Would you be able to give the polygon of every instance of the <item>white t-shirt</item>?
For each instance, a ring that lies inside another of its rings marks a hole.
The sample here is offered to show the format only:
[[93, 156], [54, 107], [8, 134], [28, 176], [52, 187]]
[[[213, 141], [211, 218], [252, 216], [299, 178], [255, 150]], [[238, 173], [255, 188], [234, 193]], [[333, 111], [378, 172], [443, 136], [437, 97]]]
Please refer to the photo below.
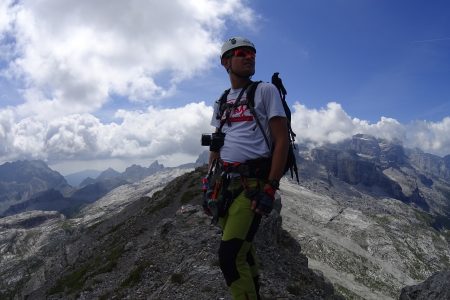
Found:
[[[221, 149], [220, 154], [221, 159], [227, 162], [244, 162], [248, 160], [263, 157], [270, 157], [271, 151], [267, 144], [261, 131], [247, 105], [240, 105], [231, 112], [229, 119], [231, 126], [225, 123], [221, 130], [225, 135], [224, 145]], [[254, 101], [256, 114], [265, 132], [270, 144], [272, 144], [269, 125], [269, 120], [276, 116], [286, 117], [278, 89], [273, 84], [261, 82], [256, 88]], [[214, 113], [210, 124], [218, 129], [221, 121], [216, 118], [219, 110], [219, 101], [216, 101], [214, 108]], [[227, 103], [234, 103], [242, 89], [231, 89], [227, 97]], [[241, 98], [240, 102], [246, 101], [246, 91]], [[221, 118], [225, 119], [225, 112]]]

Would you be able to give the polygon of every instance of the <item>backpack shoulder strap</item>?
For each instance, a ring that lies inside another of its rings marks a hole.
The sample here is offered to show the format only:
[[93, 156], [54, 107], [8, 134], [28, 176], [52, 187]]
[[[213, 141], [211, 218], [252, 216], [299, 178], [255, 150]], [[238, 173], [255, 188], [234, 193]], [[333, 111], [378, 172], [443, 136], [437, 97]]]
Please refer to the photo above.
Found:
[[254, 102], [256, 87], [263, 81], [258, 81], [253, 83], [248, 87], [247, 92], [247, 104], [248, 108], [253, 116], [264, 137], [266, 143], [269, 149], [272, 150], [272, 148], [269, 142], [269, 140], [262, 126], [261, 122], [260, 122], [256, 113], [255, 106], [255, 100]]
[[230, 89], [228, 89], [224, 91], [221, 96], [217, 101], [218, 105], [218, 111], [216, 117], [216, 119], [220, 120], [225, 110], [225, 106], [227, 99], [227, 97], [230, 91]]
[[253, 107], [254, 109], [255, 104], [254, 100], [255, 94], [255, 90], [256, 92], [257, 86], [263, 81], [257, 81], [255, 82], [254, 82], [248, 87], [247, 92], [247, 103], [249, 107]]

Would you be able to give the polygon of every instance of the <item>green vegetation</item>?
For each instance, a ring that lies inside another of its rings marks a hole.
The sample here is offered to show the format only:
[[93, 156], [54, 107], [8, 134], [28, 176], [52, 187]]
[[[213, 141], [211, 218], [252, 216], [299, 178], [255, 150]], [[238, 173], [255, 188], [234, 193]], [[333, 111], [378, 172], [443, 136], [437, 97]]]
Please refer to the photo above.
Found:
[[72, 234], [75, 230], [75, 229], [71, 224], [69, 221], [66, 220], [62, 222], [61, 227], [66, 233]]
[[414, 209], [414, 213], [417, 220], [422, 222], [428, 226], [431, 226], [433, 222], [433, 216], [430, 215], [430, 214], [420, 211], [416, 209]]
[[190, 202], [196, 196], [200, 195], [200, 189], [198, 192], [190, 190], [187, 191], [182, 194], [180, 201], [182, 204], [186, 204]]
[[144, 262], [139, 265], [133, 269], [125, 280], [121, 283], [120, 287], [122, 288], [126, 288], [131, 287], [137, 284], [140, 280], [142, 274], [145, 270], [152, 263], [148, 262]]
[[390, 219], [388, 215], [373, 215], [372, 217], [378, 224], [383, 225], [388, 224], [390, 223]]
[[66, 291], [68, 293], [72, 293], [82, 288], [87, 278], [85, 276], [88, 272], [90, 265], [85, 265], [59, 280], [55, 286], [49, 290], [49, 296], [57, 293], [61, 293]]
[[170, 204], [171, 200], [172, 199], [166, 196], [162, 196], [162, 199], [159, 199], [155, 197], [152, 197], [153, 201], [149, 207], [145, 209], [145, 213], [150, 214], [152, 214], [166, 207]]
[[123, 252], [123, 245], [119, 245], [111, 249], [109, 253], [105, 257], [97, 256], [71, 273], [65, 276], [58, 280], [54, 287], [49, 290], [48, 294], [51, 295], [59, 293], [63, 293], [70, 294], [74, 293], [82, 289], [87, 279], [95, 276], [99, 274], [111, 272], [117, 265], [118, 260]]
[[350, 290], [338, 284], [334, 284], [334, 286], [337, 292], [346, 299], [351, 300], [363, 300], [365, 299], [361, 297], [354, 293]]

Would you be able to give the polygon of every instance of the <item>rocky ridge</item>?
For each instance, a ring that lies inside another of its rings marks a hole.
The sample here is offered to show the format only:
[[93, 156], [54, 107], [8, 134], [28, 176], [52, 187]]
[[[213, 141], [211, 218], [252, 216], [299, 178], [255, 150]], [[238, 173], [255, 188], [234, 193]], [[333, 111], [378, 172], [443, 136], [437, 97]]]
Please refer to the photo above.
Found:
[[450, 183], [442, 176], [446, 171], [445, 159], [425, 154], [427, 164], [420, 163], [420, 152], [414, 149], [414, 157], [400, 145], [364, 135], [356, 135], [352, 139], [337, 145], [328, 145], [303, 154], [300, 164], [301, 187], [287, 180], [283, 182], [281, 191], [284, 207], [282, 211], [283, 227], [300, 242], [312, 268], [320, 270], [332, 281], [337, 290], [350, 299], [397, 299], [403, 286], [419, 283], [434, 273], [450, 268], [450, 213]]
[[[204, 215], [200, 206], [201, 196], [198, 183], [205, 170], [197, 170], [177, 178], [158, 191], [149, 188], [146, 183], [134, 186], [136, 191], [126, 206], [119, 203], [120, 191], [115, 198], [112, 191], [109, 199], [104, 199], [109, 205], [116, 204], [120, 212], [99, 216], [98, 211], [93, 213], [87, 209], [82, 213], [91, 215], [90, 219], [83, 215], [74, 220], [68, 220], [55, 213], [35, 213], [34, 218], [42, 220], [32, 229], [39, 230], [34, 239], [25, 238], [30, 232], [17, 233], [24, 228], [12, 219], [24, 219], [20, 216], [4, 218], [3, 234], [12, 234], [12, 229], [28, 243], [27, 247], [40, 245], [24, 259], [17, 256], [16, 266], [12, 266], [14, 252], [3, 248], [0, 278], [8, 280], [7, 285], [0, 286], [1, 296], [14, 299], [29, 297], [33, 299], [62, 299], [73, 298], [82, 299], [105, 298], [128, 299], [231, 299], [218, 266], [217, 255], [220, 233], [217, 227], [210, 224], [209, 218]], [[341, 299], [334, 292], [331, 284], [318, 273], [308, 269], [306, 256], [302, 255], [300, 245], [281, 228], [281, 218], [275, 210], [270, 217], [266, 218], [256, 239], [262, 264], [262, 286], [263, 300], [281, 296], [287, 299]], [[47, 239], [51, 237], [50, 243], [44, 246], [38, 242]], [[13, 270], [21, 270], [16, 277], [12, 275]], [[4, 265], [9, 267], [5, 273]]]
[[445, 300], [450, 299], [450, 289], [447, 287], [450, 282], [450, 270], [447, 271], [438, 272], [429, 277], [427, 280], [420, 284], [413, 286], [409, 286], [402, 289], [401, 294], [399, 300], [430, 300], [428, 299]]

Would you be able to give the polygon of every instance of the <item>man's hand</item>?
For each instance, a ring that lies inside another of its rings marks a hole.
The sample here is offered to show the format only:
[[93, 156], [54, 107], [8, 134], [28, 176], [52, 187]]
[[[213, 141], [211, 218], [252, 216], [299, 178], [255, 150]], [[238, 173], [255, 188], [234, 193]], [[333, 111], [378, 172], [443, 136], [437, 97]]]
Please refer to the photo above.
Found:
[[258, 192], [252, 200], [251, 207], [252, 210], [256, 213], [261, 215], [265, 215], [270, 214], [273, 208], [274, 202], [275, 190], [272, 186], [268, 185], [266, 185], [263, 191]]

